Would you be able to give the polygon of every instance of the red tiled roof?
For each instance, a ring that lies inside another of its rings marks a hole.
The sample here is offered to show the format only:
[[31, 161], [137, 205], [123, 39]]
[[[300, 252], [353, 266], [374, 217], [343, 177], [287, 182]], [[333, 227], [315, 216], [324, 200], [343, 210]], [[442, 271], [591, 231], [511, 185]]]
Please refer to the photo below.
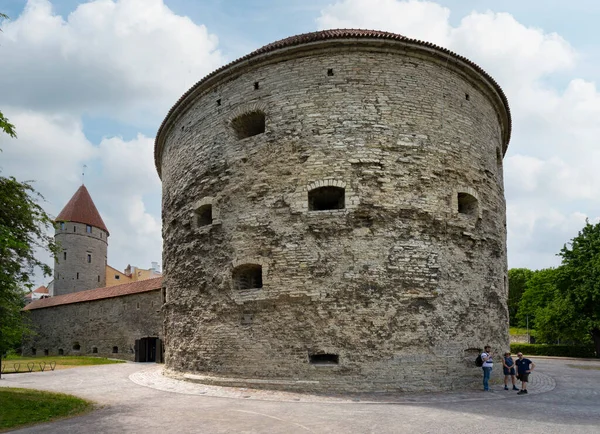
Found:
[[44, 286], [42, 285], [33, 291], [33, 293], [38, 293], [47, 294], [49, 293], [48, 289]]
[[501, 87], [491, 76], [475, 63], [464, 57], [452, 51], [429, 42], [419, 40], [388, 32], [362, 29], [331, 29], [292, 36], [266, 45], [213, 71], [188, 89], [171, 108], [159, 128], [155, 138], [155, 146], [154, 150], [155, 164], [160, 177], [161, 171], [159, 163], [159, 158], [162, 151], [162, 136], [166, 131], [167, 124], [172, 115], [182, 110], [183, 102], [199, 88], [212, 78], [223, 71], [257, 56], [284, 48], [325, 40], [356, 38], [391, 40], [401, 41], [433, 49], [448, 57], [452, 57], [466, 63], [488, 80], [498, 93], [506, 110], [508, 119], [507, 132], [504, 145], [505, 152], [511, 135], [512, 124], [511, 114], [507, 99]]
[[69, 304], [92, 301], [103, 299], [135, 294], [160, 289], [162, 285], [162, 277], [161, 277], [141, 281], [83, 291], [42, 299], [33, 302], [24, 307], [23, 310], [28, 310], [39, 309]]
[[108, 231], [86, 187], [83, 184], [75, 193], [56, 218], [55, 221], [59, 221], [74, 222], [86, 224], [102, 229], [108, 233]]

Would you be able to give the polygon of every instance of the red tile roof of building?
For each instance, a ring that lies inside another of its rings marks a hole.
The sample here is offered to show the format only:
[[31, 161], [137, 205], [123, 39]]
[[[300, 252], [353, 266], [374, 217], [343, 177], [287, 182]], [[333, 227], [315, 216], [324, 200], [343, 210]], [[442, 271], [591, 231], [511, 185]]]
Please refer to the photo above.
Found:
[[92, 301], [129, 295], [160, 289], [162, 286], [162, 277], [155, 278], [119, 285], [104, 287], [57, 296], [38, 300], [31, 303], [24, 307], [23, 310], [30, 310], [46, 308], [69, 304]]
[[55, 221], [77, 222], [78, 223], [87, 224], [102, 229], [108, 233], [108, 230], [99, 213], [87, 189], [84, 185], [82, 185], [75, 193], [56, 218]]
[[33, 293], [49, 294], [48, 288], [43, 285], [33, 291]]
[[239, 64], [251, 64], [250, 59], [284, 48], [327, 40], [346, 39], [372, 39], [401, 41], [434, 50], [447, 57], [445, 59], [454, 58], [464, 62], [488, 80], [495, 89], [503, 103], [506, 110], [508, 129], [505, 137], [504, 150], [505, 152], [511, 135], [512, 125], [510, 108], [504, 92], [497, 82], [482, 68], [470, 60], [452, 51], [429, 42], [411, 38], [398, 34], [383, 31], [360, 29], [331, 29], [296, 35], [282, 39], [266, 45], [227, 64], [220, 67], [207, 75], [187, 90], [171, 108], [162, 122], [155, 137], [155, 146], [154, 150], [155, 164], [160, 178], [161, 168], [159, 162], [162, 151], [161, 141], [167, 130], [167, 126], [172, 116], [181, 112], [185, 100], [192, 95], [212, 78], [222, 72]]

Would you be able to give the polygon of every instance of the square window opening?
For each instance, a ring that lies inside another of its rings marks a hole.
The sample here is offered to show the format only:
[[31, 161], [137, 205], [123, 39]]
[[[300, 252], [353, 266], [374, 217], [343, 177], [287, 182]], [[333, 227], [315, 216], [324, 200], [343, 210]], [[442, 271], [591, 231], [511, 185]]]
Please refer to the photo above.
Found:
[[262, 266], [257, 264], [245, 264], [238, 267], [233, 270], [233, 279], [235, 290], [259, 289], [263, 287], [262, 278]]
[[211, 225], [213, 221], [212, 212], [212, 204], [207, 204], [202, 206], [195, 211], [197, 225], [200, 227], [205, 226]]
[[310, 364], [317, 365], [339, 365], [339, 355], [335, 354], [309, 354], [309, 360]]
[[322, 187], [311, 190], [308, 194], [309, 209], [311, 211], [336, 210], [341, 209], [345, 209], [345, 189], [340, 187], [333, 187], [330, 186], [326, 187]]
[[458, 214], [465, 214], [471, 216], [477, 216], [478, 210], [478, 203], [477, 199], [473, 196], [467, 193], [458, 193]]
[[231, 125], [235, 132], [236, 136], [239, 140], [261, 134], [265, 132], [265, 113], [259, 110], [255, 110], [241, 115], [235, 118], [231, 121]]

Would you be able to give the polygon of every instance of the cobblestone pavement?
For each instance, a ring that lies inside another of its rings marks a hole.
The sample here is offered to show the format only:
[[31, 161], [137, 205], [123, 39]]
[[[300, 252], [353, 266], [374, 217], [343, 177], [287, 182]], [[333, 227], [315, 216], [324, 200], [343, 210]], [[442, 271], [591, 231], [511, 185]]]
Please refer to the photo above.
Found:
[[[185, 380], [172, 378], [162, 375], [163, 368], [160, 364], [129, 375], [130, 380], [139, 385], [169, 392], [193, 395], [201, 395], [213, 397], [258, 400], [296, 402], [343, 403], [372, 403], [419, 404], [475, 400], [478, 401], [483, 400], [504, 399], [513, 396], [516, 392], [504, 390], [502, 385], [492, 386], [492, 390], [499, 393], [485, 393], [481, 391], [462, 391], [458, 392], [409, 394], [381, 393], [349, 394], [338, 395], [334, 394], [317, 394], [297, 393], [236, 387], [229, 387], [213, 386]], [[529, 396], [554, 390], [556, 384], [553, 378], [543, 373], [536, 373], [530, 377], [531, 381], [528, 386]], [[192, 379], [194, 375], [189, 375]]]
[[208, 386], [165, 378], [159, 375], [160, 366], [133, 363], [84, 367], [52, 372], [5, 375], [0, 382], [0, 386], [33, 388], [73, 394], [96, 402], [99, 409], [86, 415], [22, 429], [22, 433], [229, 433], [406, 433], [494, 434], [515, 432], [542, 434], [570, 433], [598, 433], [600, 424], [600, 361], [541, 359], [532, 358], [537, 365], [528, 395], [517, 396], [515, 392], [502, 390], [500, 385], [493, 394], [480, 391], [454, 393], [403, 395], [324, 396]]

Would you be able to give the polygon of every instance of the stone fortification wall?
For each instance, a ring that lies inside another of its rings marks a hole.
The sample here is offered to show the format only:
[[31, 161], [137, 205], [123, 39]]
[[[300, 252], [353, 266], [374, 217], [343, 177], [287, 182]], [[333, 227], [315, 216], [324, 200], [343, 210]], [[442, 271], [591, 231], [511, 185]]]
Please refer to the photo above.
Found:
[[[188, 96], [177, 116], [171, 113], [157, 140], [158, 167], [163, 183], [164, 276], [168, 302], [164, 306], [167, 369], [205, 374], [205, 381], [220, 383], [219, 376], [244, 384], [315, 390], [435, 390], [459, 388], [481, 380], [473, 362], [479, 348], [488, 343], [498, 350], [508, 348], [505, 206], [501, 165], [509, 130], [507, 108], [488, 80], [458, 59], [399, 41], [330, 40], [278, 50], [235, 65], [217, 75], [194, 97]], [[251, 116], [264, 113], [264, 133]]]
[[24, 312], [34, 327], [35, 335], [23, 346], [23, 354], [32, 355], [34, 349], [37, 356], [46, 354], [52, 356], [60, 355], [60, 349], [64, 355], [89, 355], [116, 358], [133, 361], [135, 340], [146, 337], [162, 337], [161, 306], [161, 298], [160, 289], [152, 291], [130, 295], [32, 310]]
[[54, 284], [53, 295], [62, 295], [106, 286], [106, 269], [108, 232], [93, 226], [90, 233], [86, 231], [86, 224], [71, 222], [58, 222], [55, 234], [55, 241], [61, 245], [54, 267]]

